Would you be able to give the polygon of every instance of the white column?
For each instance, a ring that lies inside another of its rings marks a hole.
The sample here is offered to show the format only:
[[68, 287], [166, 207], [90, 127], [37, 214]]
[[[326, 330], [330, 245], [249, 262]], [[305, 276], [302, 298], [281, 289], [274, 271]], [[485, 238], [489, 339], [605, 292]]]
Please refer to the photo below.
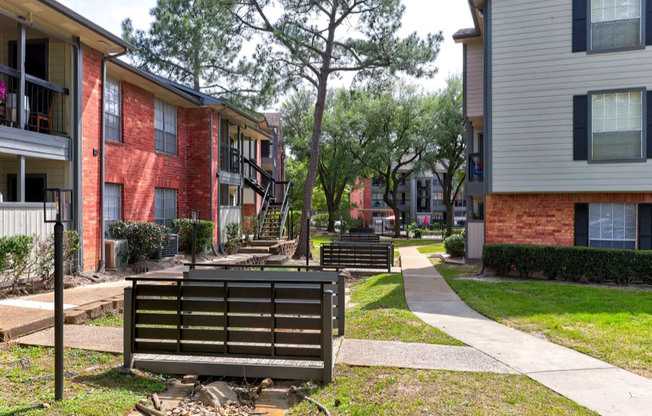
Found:
[[17, 155], [17, 187], [16, 192], [17, 202], [25, 202], [25, 156], [21, 155]]

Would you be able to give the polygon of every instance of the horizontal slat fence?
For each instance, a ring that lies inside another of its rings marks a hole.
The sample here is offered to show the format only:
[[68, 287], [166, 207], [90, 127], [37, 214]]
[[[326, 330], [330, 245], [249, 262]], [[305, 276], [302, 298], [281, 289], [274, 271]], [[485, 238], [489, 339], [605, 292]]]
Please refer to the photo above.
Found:
[[[133, 354], [173, 355], [198, 358], [187, 360], [193, 365], [202, 361], [201, 357], [215, 357], [245, 360], [231, 363], [247, 374], [257, 374], [255, 360], [273, 359], [276, 365], [264, 367], [268, 370], [265, 376], [278, 378], [288, 376], [296, 366], [283, 364], [295, 360], [324, 363], [318, 366], [304, 366], [295, 374], [315, 379], [330, 381], [332, 374], [332, 328], [333, 294], [327, 287], [335, 287], [338, 277], [338, 272], [305, 272], [301, 273], [211, 270], [194, 270], [183, 279], [165, 278], [132, 278], [132, 287], [125, 290], [125, 365], [131, 365]], [[234, 372], [219, 370], [220, 374], [204, 374], [230, 376]], [[229, 362], [217, 366], [223, 370]], [[171, 368], [163, 366], [161, 372]]]
[[330, 265], [339, 265], [353, 268], [386, 269], [390, 272], [394, 262], [394, 247], [392, 243], [373, 243], [336, 241], [321, 245], [320, 250], [320, 264], [325, 266]]
[[349, 241], [370, 242], [380, 242], [380, 236], [376, 234], [369, 234], [354, 233], [350, 234], [345, 234], [340, 236], [340, 241]]

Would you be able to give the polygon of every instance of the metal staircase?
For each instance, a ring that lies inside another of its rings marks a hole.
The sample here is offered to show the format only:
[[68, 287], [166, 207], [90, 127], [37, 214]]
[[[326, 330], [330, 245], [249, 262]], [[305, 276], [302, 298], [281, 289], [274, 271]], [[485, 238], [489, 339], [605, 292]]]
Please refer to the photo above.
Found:
[[[262, 197], [262, 204], [258, 219], [258, 238], [262, 240], [281, 240], [285, 232], [285, 226], [291, 206], [290, 196], [292, 188], [292, 182], [287, 182], [277, 181], [251, 159], [243, 157], [243, 163], [244, 183]], [[278, 197], [282, 195], [283, 197], [282, 201], [278, 201]]]

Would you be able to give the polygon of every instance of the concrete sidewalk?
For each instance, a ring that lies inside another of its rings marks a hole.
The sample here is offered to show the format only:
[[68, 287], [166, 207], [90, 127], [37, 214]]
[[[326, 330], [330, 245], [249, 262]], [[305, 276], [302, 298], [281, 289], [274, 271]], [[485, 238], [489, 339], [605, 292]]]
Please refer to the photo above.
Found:
[[[54, 326], [54, 296], [53, 292], [39, 294], [8, 299], [0, 301], [0, 341], [6, 341]], [[64, 302], [67, 315], [75, 313], [88, 307], [110, 299], [123, 296], [124, 287], [128, 286], [132, 283], [123, 280], [87, 285], [64, 290]], [[179, 276], [188, 268], [184, 266], [176, 266], [171, 268], [149, 272], [144, 275]]]
[[432, 265], [426, 256], [419, 253], [415, 247], [399, 248], [401, 254], [405, 284], [405, 294], [410, 308], [416, 315], [427, 323], [442, 330], [468, 345], [490, 356], [517, 371], [526, 375], [547, 387], [585, 407], [604, 415], [652, 415], [652, 381], [576, 351], [510, 328], [488, 319], [474, 311], [461, 300]]

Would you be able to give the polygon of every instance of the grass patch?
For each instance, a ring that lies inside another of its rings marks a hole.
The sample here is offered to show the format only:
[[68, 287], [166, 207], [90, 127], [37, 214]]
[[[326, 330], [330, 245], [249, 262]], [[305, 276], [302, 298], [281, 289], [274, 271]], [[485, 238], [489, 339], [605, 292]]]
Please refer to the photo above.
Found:
[[439, 245], [435, 245], [423, 247], [418, 248], [418, 251], [422, 254], [432, 254], [445, 252], [445, 250], [443, 244], [437, 244]]
[[320, 260], [320, 246], [324, 244], [330, 243], [334, 237], [327, 235], [311, 235], [314, 246], [311, 250], [312, 255], [314, 260]]
[[[53, 376], [54, 352], [51, 348], [12, 346], [0, 351], [0, 416], [19, 415], [24, 416], [53, 415], [78, 415], [99, 416], [124, 414], [148, 393], [163, 391], [165, 386], [162, 377], [146, 373], [139, 373], [135, 376], [126, 376], [118, 372], [116, 368], [121, 364], [121, 357], [115, 355], [72, 349], [65, 350], [65, 380], [64, 401], [54, 403], [54, 380]], [[49, 403], [51, 408], [47, 409], [40, 407], [44, 403]]]
[[413, 342], [450, 345], [465, 345], [441, 331], [425, 323], [418, 318], [409, 310], [404, 296], [403, 278], [401, 274], [380, 274], [354, 283], [351, 288], [351, 307], [346, 310], [346, 334], [348, 338]]
[[589, 287], [575, 284], [530, 281], [522, 282], [488, 282], [460, 279], [460, 275], [468, 275], [467, 271], [451, 265], [436, 264], [437, 268], [451, 286], [468, 305], [487, 317], [522, 331], [544, 335], [551, 341], [605, 361], [648, 378], [652, 378], [652, 353], [650, 347], [652, 336], [652, 291]]
[[123, 327], [124, 323], [123, 314], [110, 314], [103, 317], [96, 318], [92, 320], [88, 324], [89, 326], [108, 327]]
[[[333, 415], [357, 415], [361, 416], [390, 415], [589, 415], [594, 413], [555, 393], [525, 376], [484, 373], [475, 373], [375, 368], [362, 368], [343, 366], [337, 366], [334, 382], [315, 391], [312, 397], [326, 406]], [[304, 401], [291, 410], [290, 415], [318, 414], [313, 405]], [[342, 405], [335, 406], [336, 399], [340, 401]]]
[[441, 244], [429, 239], [392, 239], [390, 240], [381, 240], [381, 242], [392, 242], [396, 248], [404, 247], [425, 246], [436, 244]]

